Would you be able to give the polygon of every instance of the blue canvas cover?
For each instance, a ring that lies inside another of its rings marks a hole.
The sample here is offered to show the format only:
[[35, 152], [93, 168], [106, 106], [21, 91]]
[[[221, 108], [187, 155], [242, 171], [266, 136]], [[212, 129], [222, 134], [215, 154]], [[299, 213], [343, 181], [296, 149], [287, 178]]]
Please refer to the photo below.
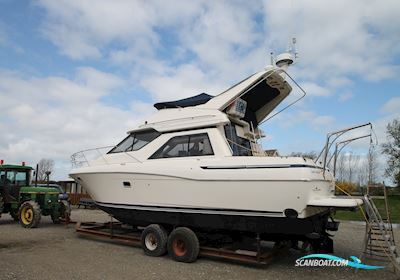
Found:
[[161, 109], [172, 108], [179, 108], [186, 107], [195, 106], [203, 104], [207, 102], [214, 97], [205, 93], [201, 93], [201, 94], [187, 98], [179, 100], [167, 102], [162, 102], [154, 104], [154, 107], [159, 110]]

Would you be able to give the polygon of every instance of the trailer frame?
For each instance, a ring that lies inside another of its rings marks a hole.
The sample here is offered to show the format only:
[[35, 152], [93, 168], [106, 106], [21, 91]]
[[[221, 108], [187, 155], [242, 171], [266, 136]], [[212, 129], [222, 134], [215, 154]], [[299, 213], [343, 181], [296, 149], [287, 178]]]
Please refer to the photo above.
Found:
[[[262, 242], [258, 236], [255, 241], [256, 246], [254, 251], [244, 250], [226, 247], [200, 246], [199, 257], [206, 257], [256, 265], [265, 265], [271, 263], [278, 256], [286, 253], [289, 248], [286, 244], [274, 247], [274, 248], [266, 250], [266, 247], [262, 245]], [[78, 235], [85, 237], [93, 238], [105, 241], [110, 241], [116, 243], [137, 247], [141, 247], [141, 230], [133, 228], [125, 224], [111, 220], [112, 221], [104, 223], [90, 222], [77, 222], [75, 228]]]

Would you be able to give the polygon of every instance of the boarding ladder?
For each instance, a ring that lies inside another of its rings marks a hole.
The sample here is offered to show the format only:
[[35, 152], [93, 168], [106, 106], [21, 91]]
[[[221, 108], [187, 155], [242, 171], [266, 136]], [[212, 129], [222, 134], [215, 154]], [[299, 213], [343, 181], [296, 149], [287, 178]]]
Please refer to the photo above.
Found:
[[[366, 229], [364, 241], [364, 247], [362, 257], [363, 258], [367, 256], [373, 256], [383, 258], [387, 258], [393, 265], [395, 272], [400, 273], [400, 257], [396, 249], [396, 247], [392, 224], [390, 218], [390, 211], [388, 205], [386, 189], [387, 188], [383, 187], [383, 196], [369, 196], [369, 188], [367, 188], [367, 194], [363, 196], [366, 219]], [[384, 200], [384, 208], [379, 211], [372, 199], [372, 198]], [[385, 215], [382, 217], [381, 212]]]

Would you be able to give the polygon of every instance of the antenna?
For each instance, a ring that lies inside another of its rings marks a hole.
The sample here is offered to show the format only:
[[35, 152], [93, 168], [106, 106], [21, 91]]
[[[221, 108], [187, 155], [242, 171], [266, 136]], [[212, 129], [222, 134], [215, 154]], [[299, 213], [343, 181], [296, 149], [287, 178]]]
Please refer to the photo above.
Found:
[[297, 40], [294, 36], [289, 44], [287, 51], [278, 55], [275, 59], [275, 60], [272, 57], [273, 53], [271, 51], [271, 65], [274, 65], [274, 60], [276, 64], [275, 65], [284, 70], [287, 70], [288, 67], [293, 64], [298, 57], [298, 53], [296, 49], [296, 46]]
[[292, 50], [294, 54], [294, 58], [297, 59], [298, 59], [298, 53], [296, 47], [297, 40], [296, 37], [293, 37], [292, 40], [292, 48], [291, 52]]

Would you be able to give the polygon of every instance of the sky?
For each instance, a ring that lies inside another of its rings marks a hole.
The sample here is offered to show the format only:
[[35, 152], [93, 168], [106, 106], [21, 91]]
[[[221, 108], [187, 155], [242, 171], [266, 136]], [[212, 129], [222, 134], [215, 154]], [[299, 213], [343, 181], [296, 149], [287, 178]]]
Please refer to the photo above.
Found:
[[[300, 102], [262, 125], [267, 137], [262, 141], [265, 149], [278, 149], [283, 156], [292, 152], [321, 151], [328, 132], [363, 123], [372, 122], [379, 145], [386, 141], [385, 128], [388, 122], [400, 116], [400, 3], [396, 0], [375, 1], [371, 0], [335, 1], [302, 0], [262, 1], [197, 1], [71, 0], [46, 0], [26, 1], [0, 0], [0, 158], [11, 164], [24, 161], [33, 166], [43, 157], [55, 160], [54, 179], [66, 179], [71, 168], [70, 156], [77, 151], [116, 144], [125, 137], [127, 131], [134, 128], [155, 111], [153, 104], [160, 101], [170, 101], [195, 95], [204, 92], [215, 95], [248, 76], [262, 69], [270, 63], [270, 52], [277, 54], [286, 51], [292, 37], [296, 37], [299, 56], [296, 62], [288, 71], [307, 92], [307, 96]], [[369, 140], [363, 140], [348, 146], [347, 150], [363, 156], [368, 152]], [[286, 103], [298, 96], [298, 91], [294, 90]], [[381, 170], [386, 160], [380, 157]], [[366, 131], [362, 131], [348, 136], [362, 135]]]

